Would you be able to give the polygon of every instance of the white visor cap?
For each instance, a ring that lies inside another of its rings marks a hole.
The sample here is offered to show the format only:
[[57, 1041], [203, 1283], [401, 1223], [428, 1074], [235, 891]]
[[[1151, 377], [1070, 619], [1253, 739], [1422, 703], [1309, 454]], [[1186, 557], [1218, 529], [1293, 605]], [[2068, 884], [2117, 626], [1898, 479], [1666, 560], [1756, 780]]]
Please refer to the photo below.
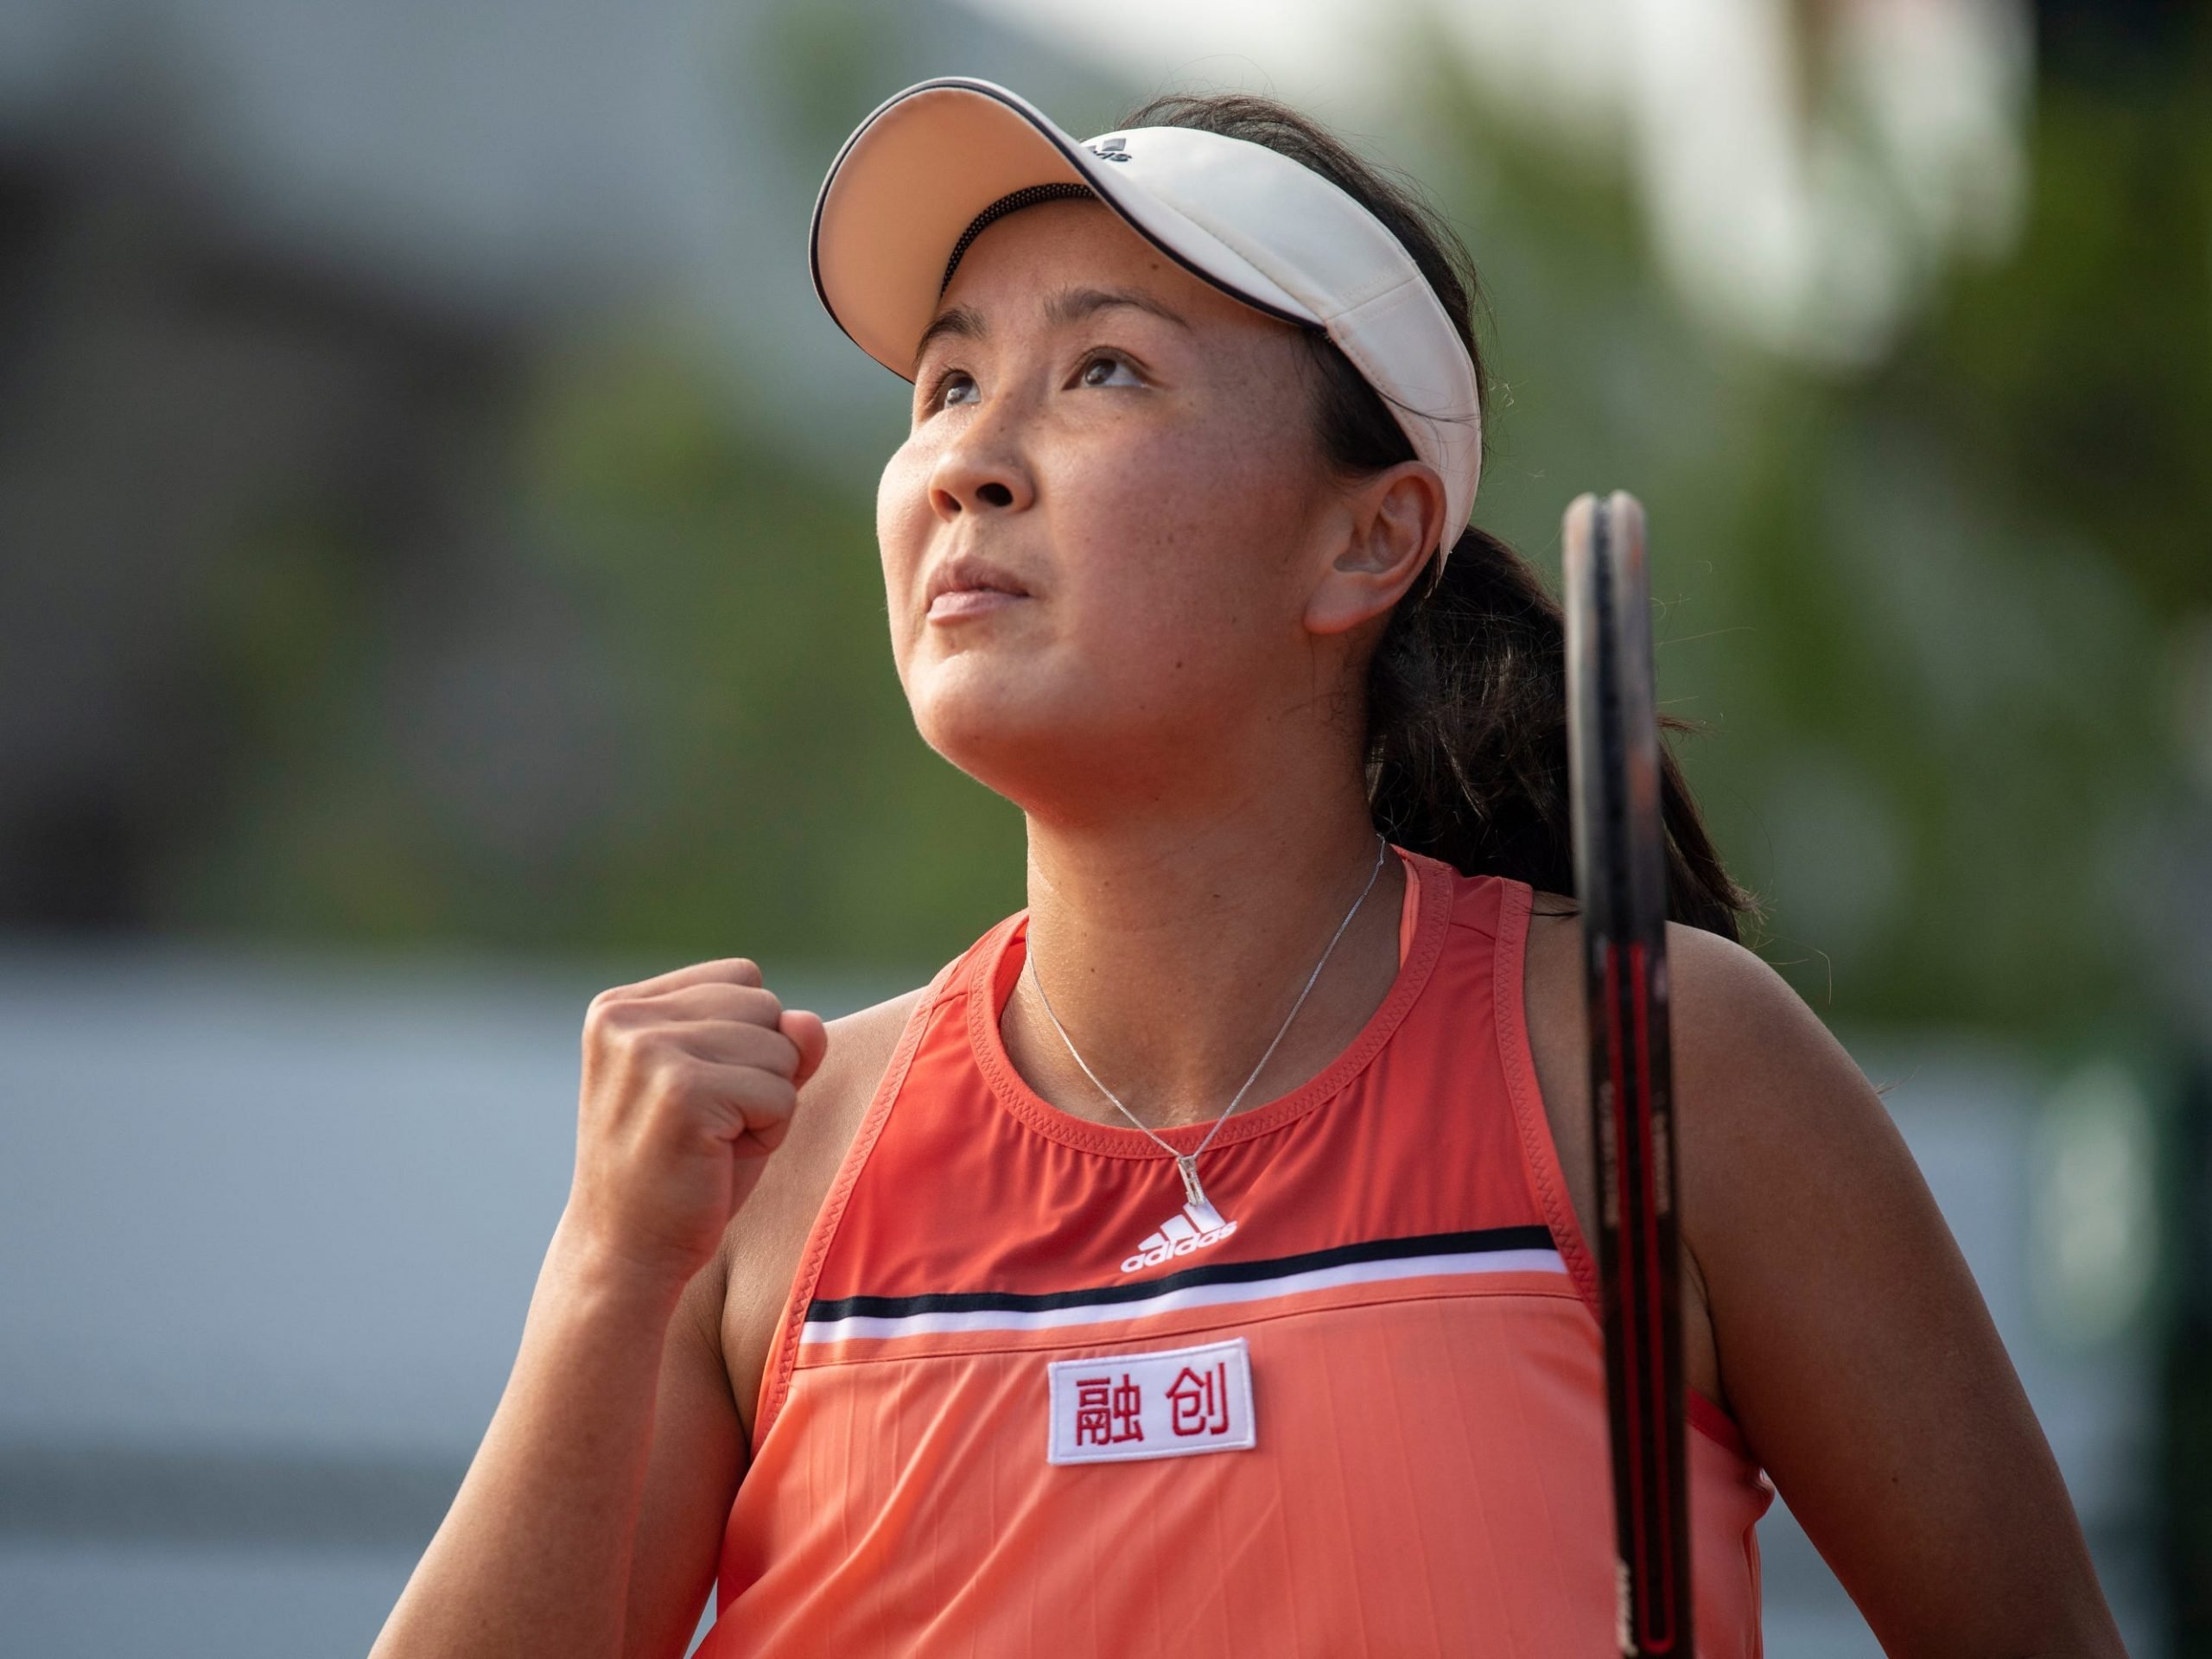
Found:
[[1377, 218], [1332, 181], [1271, 148], [1202, 130], [1174, 127], [1127, 129], [1078, 143], [1016, 93], [981, 79], [941, 77], [895, 93], [858, 125], [833, 162], [816, 203], [810, 241], [814, 286], [831, 317], [868, 355], [911, 380], [918, 346], [980, 213], [1023, 192], [1001, 211], [1087, 188], [1153, 245], [1202, 279], [1253, 307], [1293, 323], [1323, 328], [1391, 408], [1418, 458], [1436, 470], [1447, 493], [1441, 549], [1448, 553], [1471, 515], [1481, 466], [1480, 412], [1474, 364], [1445, 309], [1408, 251]]

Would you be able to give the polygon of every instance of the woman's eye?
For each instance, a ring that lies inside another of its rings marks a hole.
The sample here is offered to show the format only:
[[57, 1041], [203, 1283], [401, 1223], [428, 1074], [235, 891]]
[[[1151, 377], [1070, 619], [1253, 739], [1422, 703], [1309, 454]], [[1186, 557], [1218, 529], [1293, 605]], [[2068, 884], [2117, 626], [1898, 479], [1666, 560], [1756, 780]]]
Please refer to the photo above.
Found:
[[950, 406], [954, 404], [974, 401], [977, 392], [975, 382], [964, 371], [950, 370], [941, 375], [933, 385], [926, 407], [933, 410]]
[[[1082, 385], [1096, 387], [1116, 385], [1142, 385], [1141, 379], [1125, 361], [1117, 357], [1102, 354], [1089, 359], [1079, 371], [1078, 380]], [[1113, 378], [1116, 372], [1127, 378], [1118, 379]]]

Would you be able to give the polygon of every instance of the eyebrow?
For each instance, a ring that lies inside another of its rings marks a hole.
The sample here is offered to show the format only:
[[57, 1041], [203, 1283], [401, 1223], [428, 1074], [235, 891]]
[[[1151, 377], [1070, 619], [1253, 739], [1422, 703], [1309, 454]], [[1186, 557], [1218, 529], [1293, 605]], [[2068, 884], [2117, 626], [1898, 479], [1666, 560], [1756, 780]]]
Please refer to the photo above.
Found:
[[1064, 327], [1087, 317], [1102, 309], [1117, 306], [1129, 306], [1152, 314], [1188, 331], [1190, 324], [1181, 315], [1142, 290], [1122, 289], [1076, 288], [1062, 289], [1046, 296], [1043, 308], [1047, 321]]
[[963, 305], [951, 308], [936, 317], [925, 328], [915, 351], [912, 369], [918, 372], [931, 343], [940, 337], [980, 339], [987, 333], [986, 326], [980, 314], [969, 307]]
[[[1147, 312], [1188, 331], [1192, 326], [1184, 316], [1154, 297], [1138, 289], [1077, 287], [1059, 289], [1046, 296], [1042, 308], [1046, 321], [1055, 327], [1066, 327], [1108, 308], [1125, 306]], [[912, 365], [917, 371], [931, 342], [941, 337], [982, 339], [988, 333], [984, 317], [972, 307], [959, 304], [938, 315], [925, 330], [916, 349]]]

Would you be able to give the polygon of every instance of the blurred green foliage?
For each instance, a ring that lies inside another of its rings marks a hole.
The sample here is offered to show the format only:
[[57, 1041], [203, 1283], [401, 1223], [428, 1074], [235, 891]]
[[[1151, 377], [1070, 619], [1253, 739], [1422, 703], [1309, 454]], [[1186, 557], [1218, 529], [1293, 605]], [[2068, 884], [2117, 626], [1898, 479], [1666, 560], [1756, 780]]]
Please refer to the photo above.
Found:
[[721, 953], [901, 964], [926, 974], [993, 918], [1022, 904], [1023, 834], [1018, 814], [938, 759], [917, 737], [893, 669], [870, 497], [815, 475], [740, 428], [721, 389], [696, 372], [697, 359], [664, 343], [564, 359], [548, 374], [535, 450], [547, 538], [585, 576], [632, 698], [630, 799], [576, 921], [590, 938], [686, 954]]
[[1904, 1022], [1964, 1020], [2053, 1034], [2112, 1014], [2143, 989], [2143, 849], [2178, 824], [2177, 625], [2212, 607], [2212, 127], [2201, 49], [2126, 85], [2045, 84], [2029, 133], [2031, 194], [2020, 240], [1996, 265], [1952, 271], [1891, 353], [1870, 372], [1826, 375], [1698, 331], [1668, 297], [1641, 241], [1626, 174], [1503, 124], [1464, 80], [1432, 79], [1424, 114], [1461, 170], [1432, 183], [1478, 253], [1495, 323], [1490, 364], [1508, 392], [1478, 517], [1554, 565], [1560, 507], [1582, 488], [1632, 487], [1651, 512], [1662, 702], [1708, 728], [1681, 753], [1726, 855], [1768, 903], [1766, 954], [1822, 1012]]

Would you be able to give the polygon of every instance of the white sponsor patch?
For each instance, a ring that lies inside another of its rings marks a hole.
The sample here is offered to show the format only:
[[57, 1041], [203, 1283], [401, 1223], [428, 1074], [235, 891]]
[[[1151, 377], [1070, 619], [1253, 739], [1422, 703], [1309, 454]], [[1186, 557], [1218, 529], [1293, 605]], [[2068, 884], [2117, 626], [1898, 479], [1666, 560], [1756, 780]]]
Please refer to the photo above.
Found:
[[1048, 1462], [1057, 1465], [1153, 1459], [1252, 1447], [1255, 1445], [1249, 1347], [1245, 1338], [1164, 1351], [1052, 1362], [1048, 1365], [1051, 1399]]

